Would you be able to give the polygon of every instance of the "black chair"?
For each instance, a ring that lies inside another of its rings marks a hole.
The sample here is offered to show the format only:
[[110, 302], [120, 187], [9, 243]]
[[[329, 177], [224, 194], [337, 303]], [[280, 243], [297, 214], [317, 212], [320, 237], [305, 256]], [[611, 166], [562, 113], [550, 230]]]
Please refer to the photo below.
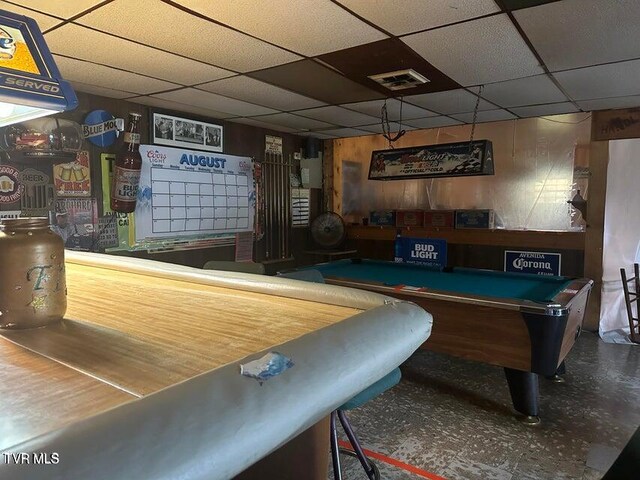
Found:
[[[629, 337], [632, 342], [636, 343], [640, 343], [640, 327], [638, 317], [640, 314], [640, 281], [639, 264], [635, 263], [634, 266], [634, 278], [627, 279], [625, 268], [620, 268], [624, 293], [625, 302], [630, 329], [630, 333]], [[633, 305], [635, 302], [635, 318], [633, 311]], [[630, 290], [629, 286], [630, 282], [632, 286]]]

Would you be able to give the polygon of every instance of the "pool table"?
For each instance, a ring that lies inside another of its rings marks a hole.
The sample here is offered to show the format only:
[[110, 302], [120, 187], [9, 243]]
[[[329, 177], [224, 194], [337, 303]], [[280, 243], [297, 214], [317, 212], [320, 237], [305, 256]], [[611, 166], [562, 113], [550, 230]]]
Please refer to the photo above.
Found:
[[579, 335], [592, 282], [588, 280], [464, 268], [432, 269], [417, 265], [370, 260], [350, 259], [315, 265], [300, 270], [318, 270], [327, 283], [363, 289], [414, 302], [433, 315], [432, 334], [422, 347], [435, 351], [503, 367], [505, 372], [514, 408], [523, 415], [522, 420], [526, 423], [539, 423], [538, 375], [561, 379], [558, 375], [564, 373], [564, 360]]

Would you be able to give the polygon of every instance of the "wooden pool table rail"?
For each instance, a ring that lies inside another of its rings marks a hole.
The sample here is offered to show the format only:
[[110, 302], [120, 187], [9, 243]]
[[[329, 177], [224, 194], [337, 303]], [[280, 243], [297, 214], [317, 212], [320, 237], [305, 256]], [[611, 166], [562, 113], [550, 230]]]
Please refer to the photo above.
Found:
[[325, 280], [330, 284], [354, 288], [359, 288], [395, 297], [399, 294], [405, 294], [426, 299], [452, 301], [479, 306], [494, 307], [531, 313], [559, 316], [568, 314], [572, 303], [582, 293], [589, 290], [594, 282], [584, 278], [574, 279], [561, 291], [548, 302], [544, 302], [466, 294], [459, 294], [455, 292], [408, 285], [392, 285], [370, 280], [355, 280], [345, 277], [330, 275], [324, 275]]

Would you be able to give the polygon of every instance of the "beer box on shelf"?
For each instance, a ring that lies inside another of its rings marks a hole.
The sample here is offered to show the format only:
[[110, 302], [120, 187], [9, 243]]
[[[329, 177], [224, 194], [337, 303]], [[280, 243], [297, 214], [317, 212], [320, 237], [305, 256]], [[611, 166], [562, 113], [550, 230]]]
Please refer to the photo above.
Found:
[[391, 210], [384, 210], [380, 211], [371, 211], [369, 215], [369, 225], [388, 226], [395, 226], [395, 211]]
[[495, 229], [495, 212], [490, 209], [479, 209], [477, 210], [455, 210], [455, 229]]
[[430, 228], [453, 229], [454, 225], [454, 221], [455, 213], [453, 210], [426, 210], [424, 214], [423, 226]]
[[419, 227], [423, 226], [424, 215], [422, 210], [397, 210], [396, 213], [396, 227]]

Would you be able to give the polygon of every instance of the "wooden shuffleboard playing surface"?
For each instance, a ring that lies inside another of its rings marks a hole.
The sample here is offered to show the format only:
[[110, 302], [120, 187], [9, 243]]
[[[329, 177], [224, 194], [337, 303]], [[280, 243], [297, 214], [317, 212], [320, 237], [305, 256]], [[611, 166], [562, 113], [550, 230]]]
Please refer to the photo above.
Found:
[[328, 326], [360, 313], [359, 309], [216, 286], [176, 279], [67, 262], [68, 310], [63, 322], [43, 328], [27, 330], [4, 330], [0, 339], [0, 395], [5, 401], [0, 412], [0, 450], [177, 383], [197, 375]]

